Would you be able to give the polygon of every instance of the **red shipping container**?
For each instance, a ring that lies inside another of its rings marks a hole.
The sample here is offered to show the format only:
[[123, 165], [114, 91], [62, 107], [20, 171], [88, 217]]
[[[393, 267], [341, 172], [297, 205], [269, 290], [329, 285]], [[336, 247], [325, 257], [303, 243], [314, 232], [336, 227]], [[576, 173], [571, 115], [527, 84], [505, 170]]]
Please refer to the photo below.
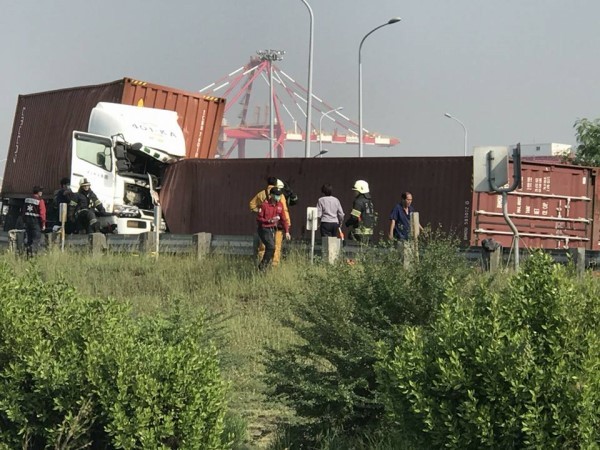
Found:
[[[598, 224], [599, 195], [596, 185], [597, 168], [593, 168], [542, 162], [522, 161], [522, 183], [520, 188], [508, 194], [507, 210], [521, 237], [521, 247], [558, 249], [562, 248], [581, 247], [592, 249], [599, 249]], [[480, 245], [483, 239], [491, 237], [507, 248], [511, 245], [513, 237], [502, 214], [502, 198], [501, 194], [474, 193], [471, 245]], [[512, 161], [509, 167], [509, 179], [512, 180]]]
[[58, 187], [59, 179], [70, 174], [72, 131], [87, 131], [91, 110], [99, 102], [109, 102], [171, 110], [178, 113], [180, 126], [183, 130], [186, 142], [187, 158], [213, 158], [216, 152], [226, 99], [207, 96], [136, 80], [125, 78], [104, 84], [69, 88], [19, 96], [2, 187], [2, 197], [7, 198], [21, 198], [30, 193], [33, 184], [46, 186], [46, 196]]

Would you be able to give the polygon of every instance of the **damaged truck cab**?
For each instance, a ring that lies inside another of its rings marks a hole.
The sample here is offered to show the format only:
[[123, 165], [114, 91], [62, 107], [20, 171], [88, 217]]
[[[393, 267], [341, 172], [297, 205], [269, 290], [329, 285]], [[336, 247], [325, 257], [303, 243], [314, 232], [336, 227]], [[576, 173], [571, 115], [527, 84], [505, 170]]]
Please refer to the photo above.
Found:
[[177, 161], [185, 157], [186, 151], [184, 135], [178, 123], [177, 112], [158, 109], [132, 106], [114, 103], [100, 102], [92, 110], [89, 121], [88, 132], [73, 131], [71, 163], [71, 184], [75, 191], [83, 177], [90, 181], [92, 189], [104, 206], [106, 214], [98, 218], [102, 228], [121, 234], [137, 234], [152, 230], [154, 214], [153, 210], [158, 201], [158, 193], [161, 177], [166, 165]]

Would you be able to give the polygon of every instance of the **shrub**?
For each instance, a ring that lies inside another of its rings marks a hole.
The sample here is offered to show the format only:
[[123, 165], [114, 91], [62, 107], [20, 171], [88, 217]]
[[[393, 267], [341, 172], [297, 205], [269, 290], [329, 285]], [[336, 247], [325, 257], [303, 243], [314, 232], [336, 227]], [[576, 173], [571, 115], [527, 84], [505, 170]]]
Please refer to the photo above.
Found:
[[394, 342], [400, 327], [406, 324], [427, 324], [434, 315], [447, 278], [452, 276], [462, 280], [467, 274], [466, 265], [456, 251], [455, 242], [451, 239], [435, 236], [435, 240], [422, 240], [420, 261], [404, 270], [399, 252], [391, 248], [366, 254], [353, 265], [342, 264], [324, 267], [320, 272], [312, 271], [305, 278], [305, 290], [286, 299], [292, 304], [293, 315], [283, 322], [297, 333], [298, 342], [283, 350], [268, 349], [267, 356], [268, 383], [273, 387], [273, 393], [286, 401], [300, 419], [300, 429], [290, 429], [297, 441], [314, 440], [314, 436], [335, 433], [354, 435], [377, 426], [382, 416], [383, 406], [376, 395], [375, 356], [377, 341]]
[[389, 422], [399, 435], [418, 448], [596, 448], [600, 439], [600, 399], [598, 394], [599, 338], [597, 324], [600, 319], [600, 306], [595, 298], [576, 285], [563, 268], [554, 264], [548, 255], [537, 253], [526, 261], [520, 273], [512, 277], [500, 291], [492, 292], [484, 281], [469, 295], [461, 295], [455, 282], [449, 284], [447, 301], [442, 304], [440, 313], [430, 326], [412, 326], [404, 330], [397, 344], [381, 343], [379, 352], [382, 362], [377, 366], [381, 397], [385, 404]]
[[220, 448], [223, 425], [225, 388], [220, 378], [216, 351], [204, 335], [202, 318], [184, 322], [178, 314], [155, 319], [133, 319], [128, 306], [109, 299], [84, 299], [64, 282], [44, 283], [32, 268], [26, 276], [18, 277], [4, 266], [0, 267], [0, 447], [17, 448], [81, 448], [92, 443], [95, 448]]

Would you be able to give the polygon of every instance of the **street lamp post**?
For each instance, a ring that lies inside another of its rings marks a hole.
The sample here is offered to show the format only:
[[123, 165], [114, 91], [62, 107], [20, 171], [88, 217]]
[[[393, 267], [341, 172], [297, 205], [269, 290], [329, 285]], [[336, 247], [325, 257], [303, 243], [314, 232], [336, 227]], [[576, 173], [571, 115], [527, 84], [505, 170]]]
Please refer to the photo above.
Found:
[[331, 113], [342, 110], [344, 108], [342, 107], [337, 107], [339, 108], [335, 108], [323, 113], [322, 114], [319, 121], [319, 154], [323, 155], [322, 140], [322, 121], [324, 117], [328, 117], [330, 113]]
[[359, 47], [358, 61], [359, 69], [358, 77], [359, 77], [358, 95], [359, 123], [359, 157], [363, 157], [363, 137], [362, 114], [362, 65], [361, 52], [363, 44], [367, 37], [379, 29], [385, 26], [393, 24], [401, 21], [401, 17], [394, 17], [387, 22], [375, 28], [365, 35], [361, 41]]
[[305, 155], [306, 158], [310, 157], [310, 145], [311, 127], [312, 105], [312, 77], [313, 49], [314, 27], [314, 17], [312, 9], [306, 0], [301, 0], [308, 9], [310, 17], [310, 28], [309, 49], [308, 72], [308, 84], [307, 103], [306, 122]]
[[468, 136], [467, 129], [463, 122], [461, 121], [457, 118], [448, 113], [445, 113], [444, 116], [448, 118], [452, 119], [459, 123], [463, 128], [464, 132], [464, 156], [467, 156], [467, 151], [468, 147], [467, 142]]

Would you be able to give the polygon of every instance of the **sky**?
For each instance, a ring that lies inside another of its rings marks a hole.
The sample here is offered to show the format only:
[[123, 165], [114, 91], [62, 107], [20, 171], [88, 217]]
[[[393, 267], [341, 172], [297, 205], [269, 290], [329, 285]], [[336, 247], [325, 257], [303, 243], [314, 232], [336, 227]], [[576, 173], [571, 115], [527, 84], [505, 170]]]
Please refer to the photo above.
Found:
[[[400, 139], [400, 144], [390, 148], [365, 147], [364, 156], [447, 156], [463, 154], [464, 134], [461, 124], [443, 115], [447, 112], [463, 122], [468, 132], [468, 146], [548, 143], [576, 144], [573, 125], [578, 118], [600, 118], [600, 32], [598, 28], [599, 0], [510, 0], [496, 1], [468, 0], [408, 0], [308, 0], [314, 12], [313, 93], [335, 107], [342, 105], [344, 114], [358, 121], [358, 49], [361, 39], [374, 28], [397, 16], [403, 20], [374, 32], [364, 43], [362, 51], [363, 81], [363, 125], [368, 130]], [[161, 0], [105, 0], [96, 3], [77, 0], [3, 0], [0, 21], [0, 59], [2, 63], [2, 82], [0, 86], [0, 161], [6, 157], [18, 95], [82, 85], [98, 84], [128, 77], [195, 92], [247, 63], [257, 50], [278, 49], [287, 52], [278, 67], [307, 87], [310, 15], [301, 0]], [[357, 145], [332, 145], [327, 156], [358, 156]], [[268, 141], [254, 144], [252, 157], [268, 154]], [[304, 156], [304, 145], [286, 146], [286, 156]], [[311, 144], [311, 156], [318, 152], [318, 144]], [[319, 114], [313, 112], [313, 124], [319, 124]]]

